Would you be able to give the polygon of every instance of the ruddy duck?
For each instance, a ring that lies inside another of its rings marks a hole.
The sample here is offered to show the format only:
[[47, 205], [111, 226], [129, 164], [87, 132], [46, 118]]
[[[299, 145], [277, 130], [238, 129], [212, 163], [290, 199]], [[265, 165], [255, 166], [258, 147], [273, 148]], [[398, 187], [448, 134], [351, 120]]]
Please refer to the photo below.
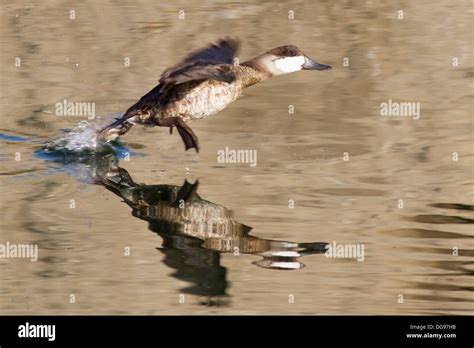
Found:
[[186, 150], [193, 148], [199, 151], [198, 139], [186, 122], [204, 118], [220, 111], [240, 96], [244, 88], [248, 87], [272, 77], [302, 70], [328, 70], [332, 66], [316, 63], [295, 46], [290, 45], [274, 48], [263, 54], [240, 64], [234, 64], [234, 59], [238, 46], [238, 41], [231, 39], [221, 39], [216, 43], [191, 54], [177, 65], [164, 71], [159, 80], [159, 84], [128, 109], [125, 114], [110, 125], [99, 131], [99, 138], [111, 141], [124, 134], [135, 124], [141, 124], [147, 126], [169, 127], [172, 134], [172, 127], [176, 127], [184, 143]]

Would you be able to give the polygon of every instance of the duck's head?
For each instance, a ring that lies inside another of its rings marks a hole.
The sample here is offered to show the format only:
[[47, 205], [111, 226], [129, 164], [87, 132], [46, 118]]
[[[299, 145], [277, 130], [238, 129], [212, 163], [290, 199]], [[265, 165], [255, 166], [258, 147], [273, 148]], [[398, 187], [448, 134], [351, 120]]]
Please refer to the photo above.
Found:
[[287, 45], [272, 49], [257, 58], [262, 67], [274, 76], [290, 73], [302, 70], [322, 70], [331, 69], [331, 66], [318, 63], [310, 58], [298, 48], [292, 45]]

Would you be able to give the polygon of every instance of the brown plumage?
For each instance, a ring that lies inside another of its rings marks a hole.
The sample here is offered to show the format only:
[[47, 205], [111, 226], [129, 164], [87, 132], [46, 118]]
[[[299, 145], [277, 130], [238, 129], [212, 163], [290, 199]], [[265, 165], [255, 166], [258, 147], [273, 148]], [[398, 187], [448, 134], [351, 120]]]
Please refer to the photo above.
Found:
[[160, 77], [159, 84], [128, 109], [122, 117], [100, 131], [99, 137], [110, 141], [125, 133], [135, 124], [150, 126], [170, 127], [170, 131], [176, 127], [185, 145], [186, 150], [193, 148], [199, 150], [198, 139], [186, 122], [207, 117], [220, 111], [240, 96], [243, 89], [273, 76], [304, 69], [316, 69], [321, 70], [330, 68], [329, 66], [315, 63], [296, 47], [291, 45], [279, 47], [271, 50], [262, 55], [238, 65], [233, 63], [238, 46], [237, 40], [227, 39], [221, 39], [216, 43], [191, 54], [178, 64], [165, 70]]

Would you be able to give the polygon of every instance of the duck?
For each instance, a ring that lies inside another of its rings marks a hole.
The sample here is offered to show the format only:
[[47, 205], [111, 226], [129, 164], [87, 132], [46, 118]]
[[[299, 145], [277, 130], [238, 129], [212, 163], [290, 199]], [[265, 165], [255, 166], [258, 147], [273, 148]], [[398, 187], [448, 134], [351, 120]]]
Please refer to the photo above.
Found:
[[189, 122], [206, 118], [219, 112], [237, 99], [242, 93], [244, 89], [273, 77], [303, 70], [324, 70], [331, 69], [331, 65], [321, 64], [316, 62], [294, 45], [287, 45], [274, 48], [258, 56], [240, 63], [236, 57], [240, 43], [238, 39], [224, 38], [190, 54], [178, 64], [167, 69], [161, 74], [158, 84], [129, 108], [124, 114], [109, 125], [98, 131], [98, 138], [108, 142], [113, 141], [127, 132], [135, 125], [168, 127], [171, 135], [175, 127], [183, 141], [186, 151], [193, 148], [198, 152], [200, 148], [198, 138], [188, 124]]

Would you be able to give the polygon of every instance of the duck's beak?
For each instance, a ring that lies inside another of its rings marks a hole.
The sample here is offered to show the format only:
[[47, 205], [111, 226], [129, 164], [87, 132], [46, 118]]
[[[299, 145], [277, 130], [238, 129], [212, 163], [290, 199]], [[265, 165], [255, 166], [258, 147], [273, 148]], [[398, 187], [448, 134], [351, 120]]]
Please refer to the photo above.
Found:
[[312, 60], [312, 59], [305, 55], [305, 61], [302, 67], [306, 70], [322, 70], [331, 69], [332, 67], [328, 65], [322, 64], [320, 64]]

